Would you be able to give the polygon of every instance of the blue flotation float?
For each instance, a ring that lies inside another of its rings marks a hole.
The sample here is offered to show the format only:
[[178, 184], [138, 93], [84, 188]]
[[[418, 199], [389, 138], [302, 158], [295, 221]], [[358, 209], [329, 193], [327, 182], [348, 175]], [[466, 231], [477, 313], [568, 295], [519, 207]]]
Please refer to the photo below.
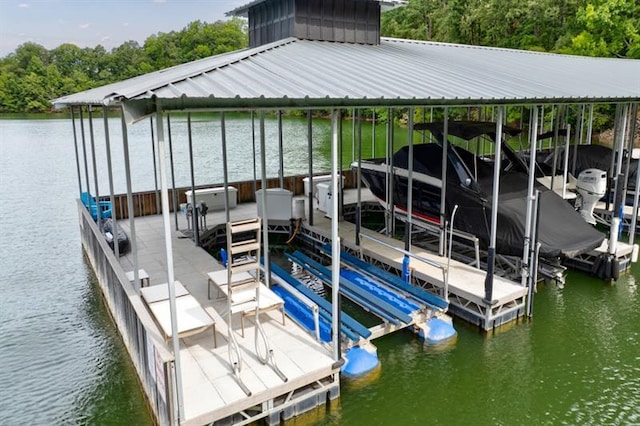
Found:
[[349, 377], [357, 377], [365, 374], [375, 369], [379, 364], [376, 347], [369, 344], [365, 346], [355, 346], [346, 350], [343, 356], [345, 363], [342, 367], [341, 370], [343, 374]]
[[435, 344], [444, 342], [451, 339], [457, 335], [457, 333], [453, 326], [452, 321], [447, 317], [443, 318], [438, 316], [435, 316], [428, 319], [423, 326], [419, 328], [418, 334], [428, 343]]

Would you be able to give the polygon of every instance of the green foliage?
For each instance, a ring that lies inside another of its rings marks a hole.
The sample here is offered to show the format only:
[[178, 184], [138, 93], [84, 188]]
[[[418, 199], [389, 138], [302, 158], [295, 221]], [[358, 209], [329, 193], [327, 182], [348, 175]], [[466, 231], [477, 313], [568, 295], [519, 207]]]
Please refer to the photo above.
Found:
[[576, 18], [582, 29], [571, 41], [571, 53], [589, 56], [607, 56], [626, 57], [640, 59], [640, 4], [635, 0], [592, 0], [583, 7], [579, 8]]
[[175, 65], [246, 47], [248, 43], [244, 21], [237, 19], [226, 21], [219, 21], [211, 24], [195, 21], [180, 31], [156, 34], [149, 37], [141, 47], [136, 41], [128, 41], [108, 52], [100, 45], [93, 48], [81, 48], [72, 44], [63, 44], [51, 50], [34, 43], [26, 43], [18, 47], [12, 54], [0, 59], [0, 112], [37, 112], [48, 111], [51, 107], [50, 100], [58, 97], [125, 79]]
[[[381, 32], [383, 36], [466, 44], [492, 46], [590, 56], [640, 58], [640, 1], [636, 0], [408, 0], [407, 6], [383, 14]], [[613, 112], [610, 106], [597, 106], [594, 112], [594, 129], [604, 129], [612, 125]], [[485, 109], [470, 109], [466, 115], [472, 119], [491, 120], [491, 114]], [[507, 122], [520, 127], [521, 114], [518, 108], [508, 110]], [[463, 111], [450, 110], [450, 118], [465, 118]], [[416, 109], [416, 120], [421, 113]]]
[[409, 0], [406, 7], [390, 11], [383, 15], [381, 32], [385, 36], [456, 43], [502, 47], [593, 56], [640, 58], [640, 2], [635, 0], [442, 0]]

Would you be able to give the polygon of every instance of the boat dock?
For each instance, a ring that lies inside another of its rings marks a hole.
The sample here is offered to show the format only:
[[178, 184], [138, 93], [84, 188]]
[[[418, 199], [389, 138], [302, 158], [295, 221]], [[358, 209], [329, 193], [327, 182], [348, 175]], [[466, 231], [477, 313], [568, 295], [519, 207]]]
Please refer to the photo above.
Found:
[[[485, 330], [489, 330], [516, 319], [525, 314], [527, 289], [516, 282], [494, 275], [493, 298], [490, 302], [484, 300], [484, 284], [486, 272], [476, 267], [451, 259], [448, 269], [450, 271], [447, 294], [445, 296], [445, 281], [444, 270], [412, 258], [410, 265], [414, 284], [439, 297], [449, 299], [449, 312]], [[359, 248], [355, 243], [355, 224], [344, 220], [339, 222], [339, 231], [343, 250], [357, 254], [362, 254], [363, 259], [398, 276], [402, 275], [403, 256], [401, 252], [390, 247], [403, 248], [403, 242], [365, 229], [361, 230], [363, 234], [371, 236], [385, 244], [380, 244], [369, 238], [361, 238]], [[321, 210], [314, 208], [313, 225], [309, 225], [308, 217], [302, 221], [299, 232], [301, 237], [322, 244], [330, 242], [331, 219]], [[232, 220], [238, 220], [256, 217], [256, 203], [241, 203], [231, 210]], [[449, 259], [434, 254], [414, 245], [411, 251], [418, 257], [446, 266]], [[208, 230], [213, 230], [225, 223], [225, 213], [220, 211], [210, 211], [207, 216]], [[352, 211], [356, 203], [357, 189], [344, 189], [344, 201], [345, 211]], [[375, 200], [369, 190], [362, 188], [361, 199], [364, 204]], [[304, 200], [304, 213], [309, 214], [308, 201], [305, 197], [294, 197], [294, 204], [299, 200]], [[268, 223], [271, 230], [281, 231], [284, 227], [281, 222]], [[188, 228], [185, 217], [179, 214], [180, 227]]]
[[[488, 330], [511, 321], [525, 314], [527, 288], [504, 278], [494, 276], [493, 300], [489, 302], [484, 300], [484, 283], [487, 272], [452, 259], [448, 267], [449, 273], [448, 289], [445, 296], [445, 277], [442, 269], [415, 259], [410, 260], [410, 268], [415, 284], [438, 296], [449, 300], [449, 312], [482, 328]], [[360, 238], [360, 246], [356, 245], [355, 225], [349, 222], [341, 221], [339, 227], [339, 232], [343, 249], [356, 254], [361, 254], [363, 259], [374, 265], [401, 276], [404, 255], [400, 252], [404, 242], [363, 229], [361, 233], [375, 238]], [[301, 232], [308, 238], [323, 244], [330, 242], [330, 231], [331, 221], [320, 210], [315, 210], [313, 227], [304, 221]], [[417, 256], [446, 267], [449, 259], [441, 257], [414, 246], [411, 251]], [[351, 200], [345, 194], [345, 203]]]
[[[233, 325], [244, 363], [241, 373], [242, 379], [252, 393], [248, 397], [235, 380], [228, 355], [226, 311], [227, 305], [224, 298], [208, 297], [208, 273], [223, 270], [223, 266], [204, 250], [174, 230], [172, 237], [175, 277], [215, 321], [215, 341], [210, 331], [180, 338], [180, 353], [184, 410], [183, 424], [206, 424], [221, 420], [236, 424], [242, 424], [264, 419], [271, 425], [322, 405], [339, 396], [339, 365], [334, 362], [330, 349], [316, 340], [291, 320], [283, 320], [283, 314], [275, 309], [261, 314], [261, 323], [267, 335], [279, 368], [288, 379], [285, 383], [269, 365], [262, 364], [256, 355], [254, 343], [254, 316], [243, 318], [245, 330], [240, 330], [240, 321], [234, 321]], [[143, 290], [156, 286], [166, 288], [167, 272], [162, 215], [135, 218], [135, 229], [139, 275]], [[131, 253], [119, 258], [120, 273], [133, 273], [133, 257]], [[161, 336], [158, 324], [149, 325], [149, 335]], [[170, 352], [168, 344], [157, 337], [153, 344]], [[118, 224], [131, 236], [128, 220], [119, 220]], [[139, 305], [142, 298], [132, 289], [131, 298]], [[153, 367], [154, 359], [147, 360]], [[165, 393], [161, 398], [171, 398]]]

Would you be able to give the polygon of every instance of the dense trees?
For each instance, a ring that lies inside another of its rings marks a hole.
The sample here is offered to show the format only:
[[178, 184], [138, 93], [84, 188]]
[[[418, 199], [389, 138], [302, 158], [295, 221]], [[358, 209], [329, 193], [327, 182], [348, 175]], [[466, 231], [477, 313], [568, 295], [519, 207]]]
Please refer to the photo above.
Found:
[[[408, 0], [408, 6], [383, 13], [381, 33], [386, 36], [477, 45], [481, 45], [591, 56], [629, 58], [640, 59], [640, 1], [636, 0]], [[607, 129], [613, 125], [613, 108], [599, 105], [595, 113], [595, 130]], [[519, 121], [519, 113], [508, 118], [515, 122]], [[449, 113], [463, 115], [467, 112], [462, 109]]]
[[51, 108], [50, 100], [57, 97], [129, 78], [152, 71], [213, 55], [246, 47], [248, 43], [244, 21], [237, 19], [226, 21], [219, 21], [211, 24], [198, 21], [193, 22], [180, 31], [156, 34], [149, 37], [141, 47], [136, 41], [128, 41], [108, 52], [100, 45], [94, 48], [81, 48], [72, 44], [63, 44], [51, 50], [34, 43], [26, 43], [18, 47], [12, 54], [0, 59], [0, 112], [33, 112], [46, 111]]
[[606, 56], [640, 58], [640, 3], [636, 0], [409, 0], [406, 7], [393, 10], [382, 16], [382, 33], [387, 36], [468, 44], [493, 46], [575, 54], [591, 56]]

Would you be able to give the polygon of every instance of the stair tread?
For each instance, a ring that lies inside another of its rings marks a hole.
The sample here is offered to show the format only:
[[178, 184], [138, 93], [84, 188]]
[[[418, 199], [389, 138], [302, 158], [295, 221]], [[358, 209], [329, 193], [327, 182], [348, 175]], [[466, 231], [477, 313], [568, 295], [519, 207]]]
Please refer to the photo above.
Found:
[[248, 253], [253, 252], [259, 250], [261, 244], [257, 243], [251, 243], [249, 244], [245, 244], [237, 246], [232, 246], [230, 249], [230, 254], [232, 255], [236, 255], [244, 253]]
[[242, 233], [252, 231], [256, 231], [260, 230], [261, 226], [259, 221], [252, 221], [248, 223], [244, 222], [238, 223], [233, 223], [229, 224], [230, 233], [235, 234]]
[[256, 261], [252, 261], [250, 262], [235, 264], [230, 265], [232, 272], [233, 273], [237, 273], [244, 272], [252, 270], [256, 270], [260, 268], [260, 263]]

